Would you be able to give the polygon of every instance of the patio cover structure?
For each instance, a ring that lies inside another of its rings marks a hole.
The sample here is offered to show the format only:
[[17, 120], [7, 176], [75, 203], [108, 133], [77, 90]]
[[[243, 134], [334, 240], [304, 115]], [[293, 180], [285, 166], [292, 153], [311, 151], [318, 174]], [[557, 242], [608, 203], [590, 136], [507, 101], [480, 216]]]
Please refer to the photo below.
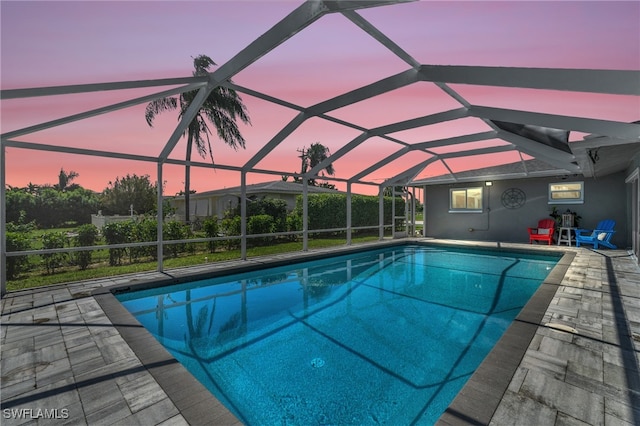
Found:
[[[304, 174], [303, 197], [307, 196], [307, 179], [320, 177], [323, 169], [359, 147], [371, 144], [373, 140], [383, 140], [395, 146], [395, 151], [351, 176], [321, 177], [347, 186], [348, 202], [353, 185], [374, 185], [381, 197], [384, 188], [399, 186], [407, 187], [478, 179], [457, 172], [449, 164], [457, 159], [510, 153], [512, 167], [508, 174], [486, 176], [493, 179], [563, 175], [595, 176], [601, 170], [622, 170], [627, 160], [639, 150], [640, 125], [636, 122], [615, 121], [512, 109], [475, 104], [459, 93], [453, 86], [460, 85], [633, 96], [640, 97], [640, 71], [628, 70], [530, 68], [438, 65], [421, 63], [377, 27], [363, 17], [359, 10], [405, 2], [404, 0], [360, 1], [308, 0], [206, 77], [186, 77], [2, 90], [0, 96], [4, 100], [147, 88], [153, 88], [153, 93], [23, 128], [2, 133], [0, 151], [0, 233], [1, 241], [0, 262], [2, 294], [6, 291], [6, 258], [14, 253], [7, 254], [5, 213], [7, 148], [15, 148], [154, 163], [157, 169], [157, 182], [162, 182], [166, 165], [186, 165], [185, 161], [171, 157], [186, 128], [212, 90], [220, 85], [232, 88], [243, 94], [294, 112], [294, 117], [241, 166], [195, 161], [190, 166], [234, 171], [240, 173], [240, 186], [247, 187], [247, 173], [274, 175], [292, 174], [287, 170], [270, 170], [259, 168], [260, 162], [277, 148], [286, 138], [311, 119], [320, 119], [349, 129], [357, 135], [346, 141], [326, 160]], [[309, 106], [300, 105], [230, 82], [233, 78], [264, 56], [324, 17], [333, 14], [341, 15], [406, 65], [405, 70]], [[33, 133], [131, 107], [188, 91], [198, 91], [195, 99], [169, 137], [159, 145], [156, 152], [143, 155], [104, 149], [94, 149], [29, 142], [27, 137]], [[353, 106], [380, 95], [422, 84], [431, 84], [459, 106], [434, 113], [366, 128], [331, 113], [343, 108]], [[479, 120], [487, 126], [485, 131], [417, 142], [408, 141], [399, 136], [402, 132], [469, 118]], [[373, 172], [391, 164], [402, 164], [402, 171], [380, 182], [368, 178]], [[242, 231], [242, 259], [246, 258], [246, 197], [241, 197]], [[158, 261], [158, 270], [162, 272], [162, 221], [158, 221]], [[593, 150], [620, 152], [621, 157], [599, 155], [604, 161], [594, 162]], [[424, 171], [436, 163], [444, 173], [425, 177]], [[569, 142], [569, 131], [588, 134], [582, 141]], [[158, 215], [162, 217], [162, 185], [158, 185]], [[308, 227], [305, 214], [303, 229], [305, 250]], [[350, 229], [350, 210], [348, 206], [346, 228]], [[40, 254], [44, 251], [31, 251], [20, 254]]]

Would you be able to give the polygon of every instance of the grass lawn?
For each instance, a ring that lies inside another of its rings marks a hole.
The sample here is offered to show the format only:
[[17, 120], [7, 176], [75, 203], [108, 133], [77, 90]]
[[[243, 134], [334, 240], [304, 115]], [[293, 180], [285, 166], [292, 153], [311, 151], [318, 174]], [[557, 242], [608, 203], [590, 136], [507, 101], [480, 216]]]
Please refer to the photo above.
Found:
[[[95, 252], [94, 257], [99, 263], [93, 263], [85, 270], [81, 270], [76, 266], [71, 266], [60, 268], [53, 274], [45, 274], [41, 270], [33, 272], [21, 274], [19, 278], [7, 282], [7, 290], [12, 291], [55, 284], [122, 275], [156, 270], [156, 261], [144, 261], [118, 266], [110, 266], [107, 261], [108, 257], [107, 250], [100, 250]], [[240, 249], [217, 251], [213, 253], [202, 251], [195, 254], [181, 256], [174, 258], [167, 258], [163, 261], [165, 270], [176, 268], [229, 260], [240, 259]], [[247, 248], [247, 258], [302, 251], [302, 242], [295, 242], [280, 242], [274, 245]], [[347, 241], [343, 238], [324, 238], [320, 239], [310, 239], [308, 245], [310, 249], [314, 249], [344, 245]], [[352, 237], [352, 243], [356, 244], [378, 240], [377, 236]]]

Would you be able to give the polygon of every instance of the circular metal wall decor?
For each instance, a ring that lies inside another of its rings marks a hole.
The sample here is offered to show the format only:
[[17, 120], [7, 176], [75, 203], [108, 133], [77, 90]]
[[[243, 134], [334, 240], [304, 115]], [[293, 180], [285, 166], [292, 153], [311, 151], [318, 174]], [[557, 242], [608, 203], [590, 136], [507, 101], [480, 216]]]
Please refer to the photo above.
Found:
[[508, 209], [516, 209], [521, 207], [525, 204], [526, 200], [526, 196], [524, 192], [520, 189], [516, 188], [509, 188], [502, 193], [501, 200], [504, 207]]

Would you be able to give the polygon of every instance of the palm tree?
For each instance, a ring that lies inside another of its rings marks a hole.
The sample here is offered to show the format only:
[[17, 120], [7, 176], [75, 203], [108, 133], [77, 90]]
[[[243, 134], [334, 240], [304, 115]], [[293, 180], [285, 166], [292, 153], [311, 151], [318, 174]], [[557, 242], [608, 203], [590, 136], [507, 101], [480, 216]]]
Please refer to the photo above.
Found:
[[76, 184], [70, 184], [74, 179], [80, 175], [76, 171], [65, 172], [63, 168], [61, 168], [58, 178], [58, 184], [54, 184], [54, 188], [59, 191], [63, 191], [76, 189], [79, 186]]
[[[319, 142], [315, 142], [307, 149], [299, 150], [302, 163], [301, 168], [301, 174], [305, 174], [308, 170], [312, 169], [330, 156], [330, 150]], [[330, 164], [323, 169], [330, 175], [334, 175], [335, 172], [332, 164]], [[313, 186], [317, 185], [315, 179], [309, 179], [308, 183]]]
[[[209, 137], [212, 133], [209, 127], [209, 123], [213, 123], [220, 138], [228, 145], [235, 149], [245, 148], [245, 140], [241, 134], [236, 122], [238, 118], [245, 124], [250, 124], [250, 118], [241, 98], [235, 90], [221, 86], [217, 86], [206, 99], [198, 112], [183, 134], [187, 136], [185, 176], [185, 217], [188, 224], [190, 217], [190, 168], [189, 163], [193, 146], [195, 144], [199, 154], [204, 158], [209, 154], [213, 163], [213, 151]], [[148, 104], [145, 111], [145, 117], [148, 125], [152, 126], [155, 118], [159, 113], [172, 110], [179, 110], [179, 120], [184, 115], [196, 96], [197, 91], [183, 93], [176, 97], [168, 97], [155, 100]], [[209, 67], [216, 65], [212, 59], [205, 55], [200, 55], [194, 58], [194, 76], [205, 76], [209, 74]]]
[[32, 195], [38, 194], [37, 193], [40, 187], [39, 186], [39, 185], [34, 184], [31, 182], [30, 181], [28, 185], [26, 188], [27, 192]]

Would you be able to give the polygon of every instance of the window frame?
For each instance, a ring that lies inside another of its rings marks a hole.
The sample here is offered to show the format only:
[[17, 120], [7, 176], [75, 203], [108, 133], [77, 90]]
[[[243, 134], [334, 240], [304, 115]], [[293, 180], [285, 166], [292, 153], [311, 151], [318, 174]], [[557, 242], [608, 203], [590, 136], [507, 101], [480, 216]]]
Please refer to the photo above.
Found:
[[[476, 186], [451, 188], [449, 190], [449, 213], [482, 213], [484, 208], [484, 187], [480, 185]], [[454, 192], [460, 192], [465, 191], [465, 203], [466, 207], [462, 208], [453, 208], [453, 196]], [[469, 190], [479, 190], [480, 194], [479, 196], [480, 208], [469, 208], [469, 198], [468, 194]]]
[[[548, 188], [548, 204], [584, 204], [584, 191], [585, 193], [584, 181], [573, 181], [571, 182], [555, 182], [549, 183]], [[579, 192], [580, 196], [577, 198], [553, 198], [553, 194], [561, 193], [564, 192]], [[580, 185], [580, 189], [564, 190], [557, 190], [555, 191], [551, 189], [555, 185], [576, 185]]]

